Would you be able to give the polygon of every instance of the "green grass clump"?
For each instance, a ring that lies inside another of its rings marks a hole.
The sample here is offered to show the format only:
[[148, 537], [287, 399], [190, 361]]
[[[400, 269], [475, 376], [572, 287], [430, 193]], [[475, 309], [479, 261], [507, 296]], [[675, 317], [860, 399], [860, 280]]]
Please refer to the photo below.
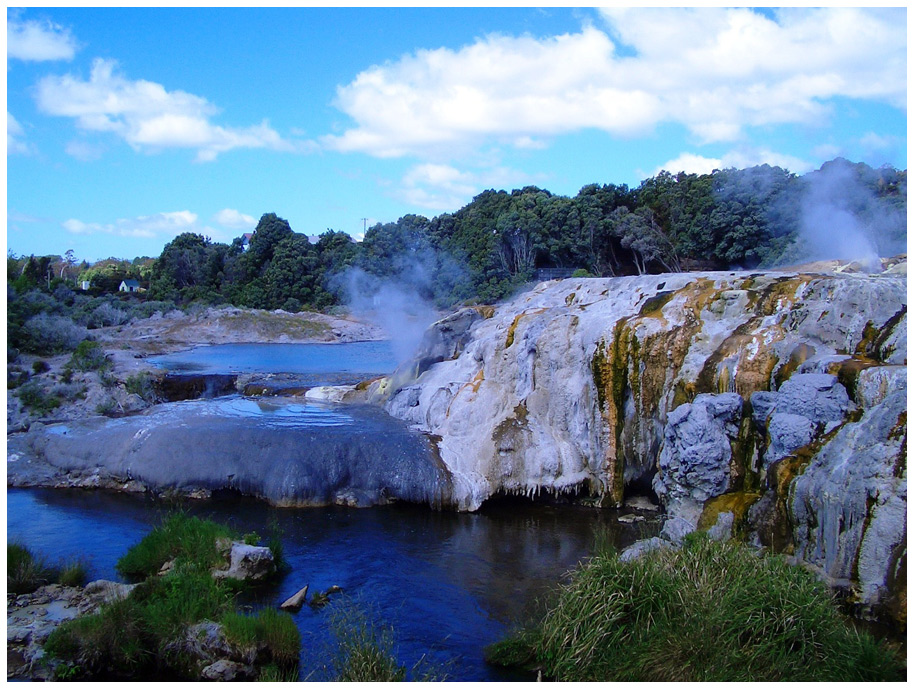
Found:
[[657, 551], [632, 562], [621, 562], [615, 554], [599, 554], [577, 571], [570, 583], [560, 588], [557, 598], [542, 621], [487, 649], [487, 659], [495, 664], [539, 670], [557, 681], [851, 681], [904, 680], [904, 663], [870, 636], [857, 632], [840, 617], [825, 586], [809, 572], [735, 543], [716, 543], [705, 537], [690, 538], [683, 549]]
[[141, 372], [136, 374], [128, 376], [125, 381], [125, 389], [130, 393], [135, 394], [148, 403], [154, 403], [156, 399], [155, 390], [151, 376], [145, 372]]
[[54, 583], [72, 587], [84, 585], [87, 577], [87, 568], [84, 562], [78, 561], [71, 562], [60, 566], [51, 566], [42, 558], [34, 554], [25, 546], [19, 543], [7, 543], [7, 589], [9, 593], [19, 594], [30, 593], [42, 586]]
[[63, 623], [52, 632], [44, 646], [45, 653], [52, 657], [69, 660], [74, 663], [68, 667], [79, 675], [94, 674], [128, 676], [152, 671], [155, 666], [154, 641], [145, 625], [141, 605], [131, 597], [108, 604], [97, 613], [76, 618]]
[[17, 594], [30, 593], [42, 586], [52, 583], [56, 577], [56, 572], [39, 557], [35, 556], [29, 549], [19, 543], [7, 543], [7, 586], [8, 592]]
[[84, 562], [78, 560], [66, 563], [61, 567], [57, 577], [57, 582], [64, 586], [73, 587], [82, 587], [87, 583], [88, 575], [88, 568]]
[[247, 615], [236, 612], [229, 612], [221, 618], [227, 641], [240, 650], [254, 656], [262, 652], [268, 654], [271, 664], [281, 669], [297, 667], [301, 643], [300, 632], [289, 614], [270, 608], [264, 608], [255, 615]]
[[333, 681], [346, 682], [379, 682], [402, 681], [406, 678], [406, 668], [397, 662], [393, 649], [393, 635], [391, 630], [380, 626], [371, 620], [361, 608], [349, 600], [344, 600], [332, 608], [330, 619], [330, 625], [337, 643], [332, 660], [332, 670], [335, 676]]
[[232, 538], [234, 532], [228, 527], [208, 520], [204, 520], [178, 512], [168, 515], [159, 526], [121, 557], [116, 566], [118, 572], [129, 579], [138, 580], [157, 574], [165, 563], [175, 559], [177, 565], [191, 565], [207, 571], [219, 563], [221, 556], [216, 546], [217, 539]]

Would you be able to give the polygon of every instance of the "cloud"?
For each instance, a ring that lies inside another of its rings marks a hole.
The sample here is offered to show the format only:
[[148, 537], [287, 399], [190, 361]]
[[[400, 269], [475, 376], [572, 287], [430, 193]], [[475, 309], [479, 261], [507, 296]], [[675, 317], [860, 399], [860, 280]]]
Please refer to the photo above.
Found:
[[79, 128], [89, 131], [110, 132], [121, 138], [138, 151], [154, 152], [166, 148], [185, 148], [197, 150], [197, 161], [212, 161], [221, 153], [238, 148], [266, 148], [271, 150], [304, 152], [314, 145], [307, 142], [284, 140], [265, 120], [257, 125], [241, 128], [218, 126], [210, 120], [220, 111], [203, 97], [181, 91], [168, 91], [160, 84], [143, 80], [128, 80], [117, 71], [117, 63], [111, 60], [95, 59], [87, 81], [71, 74], [60, 76], [48, 76], [39, 81], [35, 91], [36, 102], [42, 113], [73, 118]]
[[69, 155], [81, 161], [89, 161], [96, 160], [101, 157], [105, 149], [102, 146], [90, 143], [84, 140], [77, 139], [67, 143], [65, 147], [65, 152]]
[[254, 217], [242, 213], [237, 210], [227, 208], [220, 211], [213, 216], [213, 220], [220, 225], [231, 229], [244, 230], [251, 230], [257, 225], [257, 221]]
[[77, 219], [69, 219], [62, 223], [64, 229], [73, 234], [83, 235], [106, 234], [120, 237], [139, 238], [172, 238], [186, 232], [191, 232], [205, 235], [215, 239], [227, 239], [223, 233], [207, 226], [202, 228], [198, 223], [198, 215], [184, 209], [183, 211], [157, 213], [149, 216], [142, 216], [131, 219], [119, 219], [113, 223], [87, 223]]
[[664, 170], [674, 174], [681, 172], [700, 175], [709, 174], [716, 170], [732, 168], [740, 169], [766, 164], [783, 168], [797, 174], [803, 174], [813, 169], [813, 165], [806, 161], [792, 156], [775, 152], [768, 149], [744, 148], [727, 152], [721, 158], [713, 158], [686, 152], [656, 168], [651, 175], [655, 175]]
[[7, 52], [8, 58], [31, 61], [72, 60], [78, 47], [69, 30], [48, 21], [29, 20], [24, 22], [8, 18], [7, 33]]
[[482, 188], [497, 187], [503, 188], [514, 184], [529, 183], [530, 179], [528, 174], [502, 167], [476, 172], [462, 171], [450, 165], [431, 163], [415, 165], [403, 176], [398, 194], [402, 200], [415, 206], [438, 211], [451, 211], [468, 203]]
[[597, 129], [617, 137], [636, 137], [663, 123], [681, 123], [702, 143], [740, 140], [747, 128], [790, 123], [817, 125], [830, 113], [829, 99], [836, 97], [874, 99], [902, 109], [906, 101], [906, 10], [824, 9], [792, 9], [763, 14], [747, 9], [603, 9], [608, 31], [587, 25], [578, 33], [547, 37], [489, 35], [461, 49], [422, 50], [361, 72], [352, 82], [337, 88], [335, 105], [355, 123], [341, 134], [322, 137], [323, 146], [342, 152], [362, 152], [379, 157], [415, 156], [442, 161], [490, 142], [517, 147], [544, 145], [543, 139], [586, 129]]
[[8, 123], [7, 132], [7, 155], [14, 154], [26, 154], [30, 153], [30, 149], [27, 143], [23, 139], [25, 134], [24, 129], [11, 113], [7, 112]]

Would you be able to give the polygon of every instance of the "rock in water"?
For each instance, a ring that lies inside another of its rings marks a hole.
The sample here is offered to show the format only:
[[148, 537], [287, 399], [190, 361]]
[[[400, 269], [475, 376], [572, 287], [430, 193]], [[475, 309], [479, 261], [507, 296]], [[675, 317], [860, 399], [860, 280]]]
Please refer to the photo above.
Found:
[[310, 586], [306, 585], [304, 587], [288, 598], [280, 605], [280, 609], [291, 611], [297, 611], [302, 607], [306, 600], [309, 587]]
[[233, 542], [230, 553], [228, 570], [214, 570], [213, 576], [217, 578], [228, 578], [240, 580], [260, 580], [268, 577], [276, 571], [273, 554], [269, 547], [249, 545], [241, 542]]

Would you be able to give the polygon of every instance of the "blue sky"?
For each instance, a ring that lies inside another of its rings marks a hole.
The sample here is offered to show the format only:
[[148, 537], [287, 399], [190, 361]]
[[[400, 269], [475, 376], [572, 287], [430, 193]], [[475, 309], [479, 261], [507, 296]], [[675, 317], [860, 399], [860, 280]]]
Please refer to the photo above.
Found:
[[839, 155], [870, 164], [907, 169], [906, 9], [574, 9], [568, 8], [346, 9], [194, 9], [32, 8], [7, 12], [7, 248], [18, 255], [75, 252], [78, 259], [158, 255], [167, 241], [188, 230], [226, 242], [252, 229], [263, 212], [276, 212], [297, 231], [314, 236], [330, 228], [358, 235], [364, 226], [414, 213], [430, 216], [459, 209], [484, 189], [513, 189], [533, 184], [569, 196], [590, 182], [636, 185], [660, 170], [698, 172], [768, 163], [802, 174]]

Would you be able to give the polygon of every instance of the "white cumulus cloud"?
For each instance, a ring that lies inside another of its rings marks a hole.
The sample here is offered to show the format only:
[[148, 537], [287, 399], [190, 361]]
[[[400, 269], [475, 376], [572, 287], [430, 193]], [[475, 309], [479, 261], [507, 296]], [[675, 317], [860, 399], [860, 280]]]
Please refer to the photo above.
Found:
[[504, 167], [498, 167], [476, 171], [464, 171], [447, 164], [426, 163], [412, 166], [402, 178], [398, 194], [401, 199], [413, 205], [437, 211], [452, 211], [470, 202], [475, 195], [485, 188], [502, 188], [530, 183], [530, 175]]
[[159, 84], [143, 80], [130, 80], [118, 72], [116, 62], [97, 58], [93, 63], [88, 81], [71, 74], [61, 76], [48, 76], [39, 81], [35, 93], [37, 105], [43, 113], [73, 118], [82, 130], [114, 133], [138, 151], [154, 151], [166, 148], [185, 148], [197, 150], [197, 161], [211, 161], [221, 153], [238, 148], [264, 148], [282, 151], [304, 151], [310, 145], [305, 142], [285, 140], [264, 121], [256, 125], [240, 128], [219, 126], [210, 120], [220, 111], [205, 98], [179, 90], [169, 91]]
[[642, 134], [662, 123], [681, 123], [700, 143], [738, 141], [748, 127], [795, 123], [814, 125], [828, 117], [834, 97], [873, 99], [902, 109], [906, 101], [906, 18], [904, 9], [793, 9], [764, 14], [743, 8], [641, 9], [603, 9], [607, 31], [588, 25], [577, 33], [548, 37], [490, 35], [460, 49], [423, 50], [362, 71], [351, 83], [338, 87], [335, 105], [355, 122], [347, 131], [321, 139], [325, 147], [344, 152], [362, 152], [381, 157], [412, 155], [427, 159], [447, 159], [489, 142], [516, 147], [543, 146], [543, 138], [593, 128], [621, 138]]
[[741, 148], [726, 153], [719, 158], [707, 157], [698, 154], [686, 152], [656, 168], [651, 175], [655, 175], [664, 170], [673, 174], [681, 172], [700, 175], [709, 174], [716, 170], [732, 168], [741, 169], [765, 164], [782, 168], [797, 174], [803, 174], [813, 169], [813, 165], [807, 161], [767, 149], [751, 148]]
[[253, 230], [257, 223], [256, 219], [235, 209], [226, 208], [218, 212], [213, 216], [213, 220], [220, 225], [231, 229], [244, 230]]
[[20, 21], [16, 19], [8, 19], [7, 30], [7, 51], [8, 59], [12, 58], [27, 61], [71, 60], [75, 54], [78, 46], [70, 31], [49, 21], [40, 21], [36, 20]]
[[62, 223], [63, 228], [73, 234], [83, 235], [106, 234], [120, 237], [141, 238], [164, 238], [168, 240], [186, 232], [193, 232], [214, 238], [225, 239], [224, 234], [206, 226], [200, 226], [197, 214], [187, 210], [157, 213], [152, 215], [126, 219], [119, 219], [112, 223], [85, 222], [74, 218], [69, 219]]
[[7, 155], [12, 154], [26, 154], [30, 152], [29, 146], [24, 140], [25, 133], [22, 126], [11, 113], [7, 112], [8, 125], [7, 130]]

